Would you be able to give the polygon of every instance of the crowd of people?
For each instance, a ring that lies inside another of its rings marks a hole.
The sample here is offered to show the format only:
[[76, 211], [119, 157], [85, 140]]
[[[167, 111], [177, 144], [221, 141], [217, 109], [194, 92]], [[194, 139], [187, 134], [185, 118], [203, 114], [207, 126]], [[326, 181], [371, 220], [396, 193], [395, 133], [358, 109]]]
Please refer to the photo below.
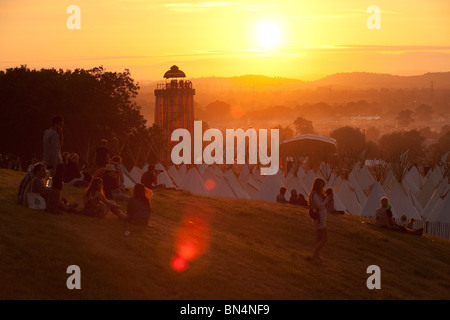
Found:
[[[343, 214], [346, 212], [336, 210], [334, 203], [334, 195], [332, 187], [324, 190], [326, 183], [322, 178], [316, 178], [313, 184], [307, 201], [302, 194], [298, 195], [295, 189], [291, 190], [291, 195], [289, 201], [285, 198], [287, 189], [282, 186], [275, 200], [279, 203], [287, 203], [295, 205], [301, 205], [309, 209], [309, 213], [315, 227], [317, 234], [315, 246], [311, 257], [307, 259], [315, 262], [326, 260], [319, 254], [328, 240], [327, 229], [327, 214]], [[416, 229], [412, 228], [415, 221], [412, 217], [408, 223], [407, 218], [404, 214], [398, 224], [393, 218], [392, 208], [389, 204], [389, 199], [383, 196], [380, 200], [380, 206], [376, 211], [376, 218], [375, 225], [378, 227], [409, 234], [418, 235], [423, 235], [423, 228]]]
[[[28, 171], [19, 184], [17, 195], [18, 202], [27, 207], [35, 209], [44, 209], [48, 212], [55, 214], [62, 214], [62, 212], [70, 212], [82, 214], [88, 216], [102, 218], [110, 212], [114, 214], [122, 221], [127, 221], [136, 225], [147, 225], [150, 218], [152, 193], [151, 188], [155, 185], [158, 172], [153, 165], [149, 165], [148, 171], [143, 174], [140, 183], [135, 184], [132, 196], [128, 195], [129, 191], [124, 185], [124, 174], [122, 168], [122, 159], [119, 155], [111, 157], [106, 140], [102, 139], [95, 153], [95, 171], [92, 175], [79, 169], [79, 156], [75, 153], [60, 153], [64, 141], [63, 130], [64, 119], [58, 115], [52, 119], [52, 126], [44, 132], [43, 145], [44, 156], [42, 162], [37, 162], [30, 166]], [[316, 261], [324, 260], [320, 253], [328, 239], [327, 230], [327, 214], [344, 214], [344, 212], [335, 210], [333, 189], [329, 188], [324, 190], [326, 183], [322, 178], [315, 178], [307, 200], [293, 188], [288, 201], [285, 197], [287, 189], [283, 186], [276, 198], [276, 202], [302, 206], [308, 209], [317, 233], [316, 241], [311, 260]], [[375, 226], [409, 234], [422, 235], [423, 229], [413, 230], [414, 219], [407, 222], [406, 216], [402, 216], [400, 223], [395, 223], [388, 197], [382, 197], [380, 201], [380, 206], [376, 211], [376, 217]], [[78, 204], [69, 202], [61, 196], [64, 184], [82, 187], [86, 187], [83, 199], [83, 208], [78, 210]], [[115, 200], [127, 201], [127, 206], [125, 210]]]
[[[109, 211], [114, 214], [122, 221], [126, 221], [136, 225], [148, 225], [150, 217], [153, 192], [142, 183], [137, 183], [134, 187], [132, 195], [128, 195], [129, 191], [124, 185], [124, 176], [122, 166], [122, 159], [119, 155], [111, 157], [107, 144], [107, 140], [102, 139], [99, 146], [95, 151], [95, 171], [91, 174], [79, 168], [80, 156], [75, 153], [61, 152], [64, 141], [63, 130], [64, 118], [57, 116], [52, 119], [51, 127], [44, 132], [43, 143], [43, 162], [33, 162], [19, 184], [17, 194], [17, 200], [19, 204], [34, 209], [42, 209], [53, 214], [63, 214], [63, 212], [75, 213], [93, 217], [104, 218]], [[76, 203], [70, 203], [60, 195], [65, 184], [85, 188], [82, 208]], [[126, 210], [114, 200], [122, 200], [127, 202]], [[151, 180], [147, 186], [151, 187], [155, 181]]]

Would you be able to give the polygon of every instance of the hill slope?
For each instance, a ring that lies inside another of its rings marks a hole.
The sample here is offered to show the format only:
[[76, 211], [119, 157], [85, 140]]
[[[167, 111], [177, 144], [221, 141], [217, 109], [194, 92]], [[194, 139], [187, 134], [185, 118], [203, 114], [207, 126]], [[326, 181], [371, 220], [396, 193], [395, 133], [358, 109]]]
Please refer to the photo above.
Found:
[[[315, 233], [306, 211], [294, 206], [252, 201], [197, 197], [186, 193], [159, 190], [155, 192], [151, 221], [152, 227], [138, 228], [120, 222], [112, 215], [102, 220], [71, 214], [57, 216], [24, 208], [14, 203], [16, 186], [22, 176], [16, 172], [0, 170], [0, 273], [4, 277], [0, 283], [0, 299], [162, 299], [166, 300], [203, 299], [284, 299], [288, 300], [309, 299], [450, 299], [450, 242], [427, 235], [420, 237], [394, 233], [362, 223], [362, 219], [349, 216], [329, 216], [329, 241], [322, 254], [330, 261], [324, 264], [314, 264], [304, 259], [312, 252]], [[78, 265], [81, 269], [81, 290], [67, 290], [66, 285], [68, 265]], [[368, 290], [366, 268], [371, 265], [378, 265], [381, 269], [381, 290]], [[187, 255], [197, 256], [183, 272], [177, 272], [172, 269], [171, 264], [178, 248]], [[71, 200], [81, 201], [82, 190], [66, 187], [63, 194]], [[125, 231], [131, 234], [126, 238]]]

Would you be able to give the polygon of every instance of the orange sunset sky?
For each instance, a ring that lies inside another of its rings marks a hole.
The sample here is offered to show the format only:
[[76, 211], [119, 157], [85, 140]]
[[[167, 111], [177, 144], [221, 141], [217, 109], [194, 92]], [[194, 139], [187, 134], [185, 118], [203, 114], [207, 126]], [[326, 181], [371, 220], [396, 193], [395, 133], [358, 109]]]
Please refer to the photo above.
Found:
[[[122, 71], [129, 68], [135, 80], [158, 80], [171, 65], [176, 64], [190, 77], [231, 76], [254, 74], [312, 80], [334, 73], [360, 71], [413, 75], [428, 72], [450, 71], [450, 0], [348, 0], [344, 1], [332, 0], [303, 1], [299, 0], [260, 1], [232, 0], [215, 1], [132, 0], [14, 0], [0, 0], [0, 70], [25, 64], [30, 68], [52, 67], [65, 69], [88, 68], [102, 65], [109, 71]], [[66, 11], [70, 5], [78, 5], [81, 11], [81, 30], [69, 30], [66, 23], [70, 15]], [[381, 10], [381, 30], [369, 30], [365, 22], [372, 15], [365, 10], [371, 5], [377, 5]]]

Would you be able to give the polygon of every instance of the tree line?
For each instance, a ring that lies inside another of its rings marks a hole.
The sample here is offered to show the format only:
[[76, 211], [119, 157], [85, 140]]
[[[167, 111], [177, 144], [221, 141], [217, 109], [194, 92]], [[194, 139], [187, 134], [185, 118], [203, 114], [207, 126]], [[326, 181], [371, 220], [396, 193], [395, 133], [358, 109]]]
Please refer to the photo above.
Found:
[[52, 69], [31, 70], [25, 65], [0, 71], [0, 107], [2, 119], [0, 146], [1, 153], [17, 155], [25, 162], [34, 159], [38, 160], [42, 158], [43, 147], [42, 140], [44, 130], [50, 127], [50, 122], [53, 116], [60, 115], [65, 119], [63, 151], [78, 153], [82, 162], [86, 164], [92, 163], [94, 151], [100, 139], [108, 139], [111, 154], [123, 156], [124, 163], [130, 166], [158, 156], [162, 137], [159, 129], [155, 127], [148, 127], [140, 111], [140, 106], [134, 101], [139, 89], [139, 84], [135, 83], [127, 69], [123, 72], [107, 72], [102, 66], [91, 69], [60, 70]]

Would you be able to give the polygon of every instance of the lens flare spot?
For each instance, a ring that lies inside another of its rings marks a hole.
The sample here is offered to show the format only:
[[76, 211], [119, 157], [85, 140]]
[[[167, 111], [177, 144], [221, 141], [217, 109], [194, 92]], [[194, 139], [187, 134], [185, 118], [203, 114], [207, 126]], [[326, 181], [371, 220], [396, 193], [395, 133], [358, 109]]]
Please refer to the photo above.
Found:
[[173, 269], [178, 272], [184, 271], [187, 267], [187, 261], [182, 258], [178, 256], [173, 259], [171, 264]]
[[189, 261], [194, 259], [197, 255], [198, 250], [197, 247], [198, 247], [195, 243], [188, 241], [185, 242], [180, 244], [179, 249], [179, 257], [185, 260]]
[[203, 204], [199, 205], [193, 204], [185, 208], [185, 215], [179, 228], [176, 233], [175, 248], [176, 252], [171, 262], [172, 269], [178, 272], [184, 271], [187, 268], [188, 264], [197, 259], [203, 254], [208, 246], [210, 238], [209, 232], [209, 226], [210, 224], [208, 216], [211, 211], [210, 207]]
[[216, 182], [214, 180], [210, 179], [209, 178], [206, 182], [205, 180], [205, 185], [206, 189], [210, 191], [214, 189], [216, 186]]

